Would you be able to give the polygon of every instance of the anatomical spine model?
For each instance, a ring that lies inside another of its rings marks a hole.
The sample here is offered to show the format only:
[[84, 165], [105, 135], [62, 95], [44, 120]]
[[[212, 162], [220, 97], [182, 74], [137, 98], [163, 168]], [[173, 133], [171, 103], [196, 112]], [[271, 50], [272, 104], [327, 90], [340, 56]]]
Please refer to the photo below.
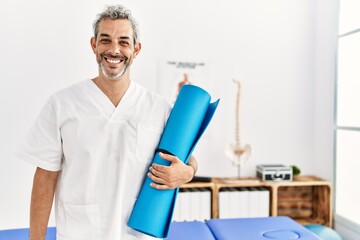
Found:
[[233, 80], [233, 81], [237, 86], [235, 117], [235, 143], [231, 144], [226, 147], [225, 152], [226, 156], [229, 157], [233, 164], [233, 165], [237, 167], [237, 177], [240, 178], [240, 170], [242, 165], [249, 159], [251, 152], [251, 146], [248, 144], [241, 146], [240, 135], [240, 96], [241, 84], [239, 80]]

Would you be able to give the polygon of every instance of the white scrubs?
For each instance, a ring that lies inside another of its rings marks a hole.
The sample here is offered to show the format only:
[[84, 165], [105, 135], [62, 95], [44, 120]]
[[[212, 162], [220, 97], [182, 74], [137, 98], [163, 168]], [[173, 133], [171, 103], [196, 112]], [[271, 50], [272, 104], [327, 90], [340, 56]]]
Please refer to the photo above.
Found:
[[60, 172], [55, 197], [57, 240], [114, 240], [155, 239], [127, 227], [127, 222], [158, 143], [170, 111], [170, 105], [162, 98], [155, 94], [151, 93], [133, 81], [119, 104], [116, 108], [103, 92], [90, 80], [86, 80], [58, 92], [49, 99], [26, 138], [23, 146], [19, 152], [18, 156], [43, 169]]

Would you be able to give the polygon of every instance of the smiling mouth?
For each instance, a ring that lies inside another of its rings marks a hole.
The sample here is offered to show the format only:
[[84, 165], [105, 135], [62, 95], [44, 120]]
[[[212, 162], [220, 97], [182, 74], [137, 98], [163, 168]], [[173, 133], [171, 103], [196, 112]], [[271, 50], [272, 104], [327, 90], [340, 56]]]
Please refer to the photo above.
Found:
[[124, 59], [115, 58], [114, 60], [114, 58], [110, 58], [104, 57], [104, 58], [108, 63], [113, 64], [118, 64], [124, 61]]
[[107, 62], [111, 64], [119, 64], [123, 62], [127, 59], [126, 57], [118, 56], [114, 56], [110, 55], [102, 54], [103, 59]]

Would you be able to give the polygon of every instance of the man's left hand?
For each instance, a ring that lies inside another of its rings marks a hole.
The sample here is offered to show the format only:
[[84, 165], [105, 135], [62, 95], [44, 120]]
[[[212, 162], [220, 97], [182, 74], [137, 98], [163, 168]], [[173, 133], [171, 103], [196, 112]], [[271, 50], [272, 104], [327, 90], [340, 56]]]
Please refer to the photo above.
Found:
[[[190, 181], [193, 177], [197, 169], [190, 165], [187, 165], [177, 157], [175, 156], [163, 153], [159, 153], [160, 157], [172, 163], [168, 166], [160, 165], [155, 163], [151, 165], [149, 169], [150, 171], [147, 175], [150, 179], [154, 181], [154, 183], [151, 183], [151, 187], [161, 190], [172, 189], [180, 187], [181, 185]], [[195, 162], [195, 160], [192, 156], [189, 161]]]

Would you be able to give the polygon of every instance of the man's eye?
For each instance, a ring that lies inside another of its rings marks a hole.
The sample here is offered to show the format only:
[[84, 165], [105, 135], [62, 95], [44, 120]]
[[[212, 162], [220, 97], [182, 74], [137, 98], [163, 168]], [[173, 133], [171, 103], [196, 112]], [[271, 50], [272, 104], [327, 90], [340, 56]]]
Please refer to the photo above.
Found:
[[100, 42], [103, 43], [109, 43], [111, 41], [108, 39], [101, 39]]
[[126, 41], [120, 41], [120, 44], [124, 45], [128, 45], [130, 44]]

